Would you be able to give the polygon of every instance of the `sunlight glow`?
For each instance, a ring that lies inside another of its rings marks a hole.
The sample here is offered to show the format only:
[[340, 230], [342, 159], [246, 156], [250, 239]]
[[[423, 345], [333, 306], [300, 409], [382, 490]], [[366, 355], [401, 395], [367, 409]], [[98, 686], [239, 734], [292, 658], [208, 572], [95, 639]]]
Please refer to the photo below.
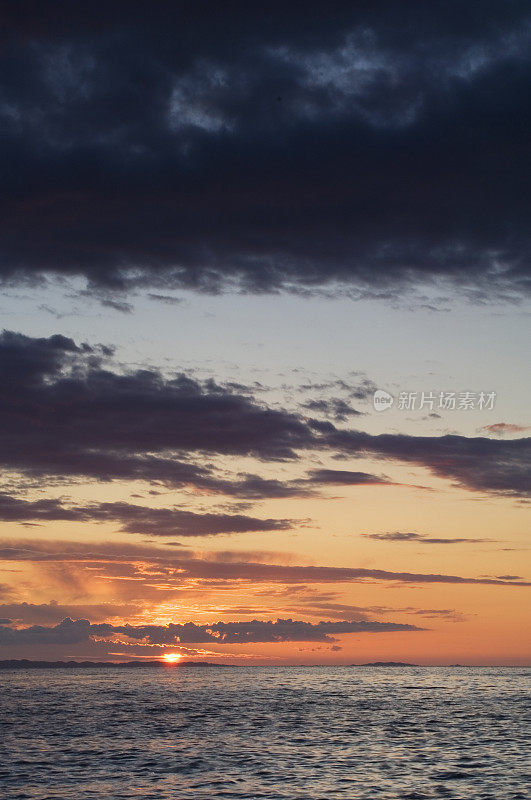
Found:
[[172, 664], [179, 662], [181, 658], [181, 655], [177, 653], [165, 653], [167, 654], [163, 654], [163, 659], [165, 663]]

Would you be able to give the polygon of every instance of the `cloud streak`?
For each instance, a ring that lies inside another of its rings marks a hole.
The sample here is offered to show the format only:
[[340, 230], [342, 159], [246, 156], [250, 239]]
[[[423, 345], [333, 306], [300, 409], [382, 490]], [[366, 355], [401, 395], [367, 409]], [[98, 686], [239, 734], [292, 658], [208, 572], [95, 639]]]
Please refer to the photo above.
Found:
[[250, 532], [291, 530], [296, 521], [284, 519], [261, 519], [241, 514], [197, 513], [177, 508], [153, 508], [122, 502], [95, 503], [86, 505], [67, 505], [56, 499], [48, 499], [29, 501], [0, 493], [0, 520], [11, 522], [36, 522], [59, 521], [90, 522], [116, 522], [120, 524], [120, 531], [163, 537], [175, 536], [188, 537]]
[[326, 437], [329, 446], [349, 455], [372, 455], [388, 460], [400, 461], [426, 467], [436, 476], [451, 480], [457, 485], [471, 490], [509, 496], [531, 496], [531, 437], [506, 441], [494, 440], [483, 437], [474, 438], [455, 435], [418, 437], [401, 434], [382, 434], [376, 436], [359, 431], [345, 431], [331, 427]]
[[487, 585], [513, 588], [531, 586], [530, 582], [481, 577], [468, 577], [444, 574], [421, 573], [352, 567], [339, 567], [262, 563], [257, 561], [208, 558], [183, 550], [170, 552], [154, 546], [130, 545], [119, 543], [95, 543], [38, 541], [0, 540], [0, 560], [8, 561], [30, 562], [35, 564], [98, 565], [109, 572], [109, 576], [145, 579], [144, 566], [149, 566], [147, 580], [151, 585], [158, 581], [164, 586], [180, 586], [192, 579], [204, 581], [220, 581], [235, 585], [239, 582], [299, 584], [348, 583], [368, 581], [375, 582], [394, 582], [412, 584], [458, 584]]
[[394, 531], [386, 533], [362, 534], [362, 537], [378, 541], [393, 542], [410, 542], [428, 544], [452, 544], [475, 543], [483, 543], [497, 541], [486, 538], [443, 538], [429, 537], [419, 533]]

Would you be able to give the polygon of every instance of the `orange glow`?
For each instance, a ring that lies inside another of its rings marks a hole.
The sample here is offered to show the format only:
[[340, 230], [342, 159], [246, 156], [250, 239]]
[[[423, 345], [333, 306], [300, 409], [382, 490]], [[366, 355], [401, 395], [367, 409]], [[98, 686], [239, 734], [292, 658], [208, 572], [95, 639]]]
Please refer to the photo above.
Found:
[[181, 655], [177, 653], [165, 653], [167, 654], [163, 654], [163, 658], [164, 662], [170, 664], [174, 664], [179, 662], [181, 658]]

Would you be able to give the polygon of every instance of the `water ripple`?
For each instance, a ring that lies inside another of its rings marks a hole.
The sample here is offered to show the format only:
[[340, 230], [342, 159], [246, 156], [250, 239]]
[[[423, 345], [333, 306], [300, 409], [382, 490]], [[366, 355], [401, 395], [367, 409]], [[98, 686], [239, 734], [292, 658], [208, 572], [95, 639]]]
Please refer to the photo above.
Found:
[[2, 673], [2, 737], [0, 743], [0, 781], [11, 800], [102, 800], [212, 800], [216, 798], [290, 800], [424, 800], [450, 798], [457, 800], [522, 800], [527, 796], [530, 731], [526, 716], [530, 671], [522, 668], [373, 668], [315, 668], [153, 669], [82, 671], [15, 671]]

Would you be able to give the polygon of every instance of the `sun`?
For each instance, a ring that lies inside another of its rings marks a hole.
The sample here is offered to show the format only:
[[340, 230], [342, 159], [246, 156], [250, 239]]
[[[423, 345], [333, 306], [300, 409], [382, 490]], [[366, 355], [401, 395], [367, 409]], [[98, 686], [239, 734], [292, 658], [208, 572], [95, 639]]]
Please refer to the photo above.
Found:
[[178, 653], [165, 653], [164, 655], [163, 653], [163, 658], [164, 662], [170, 664], [174, 664], [180, 661], [181, 657], [182, 656]]

